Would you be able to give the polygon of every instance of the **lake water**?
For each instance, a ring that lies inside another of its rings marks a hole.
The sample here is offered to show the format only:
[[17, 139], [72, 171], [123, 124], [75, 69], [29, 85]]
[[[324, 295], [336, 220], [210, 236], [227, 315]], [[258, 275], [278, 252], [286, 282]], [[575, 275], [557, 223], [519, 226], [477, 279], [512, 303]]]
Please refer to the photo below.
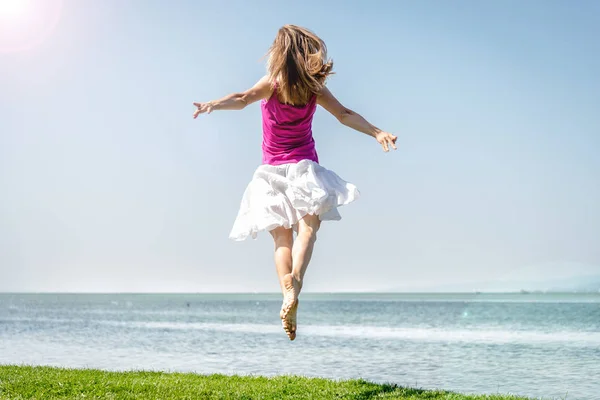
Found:
[[600, 294], [302, 294], [298, 317], [298, 338], [290, 343], [282, 329], [278, 315], [281, 302], [280, 295], [262, 294], [209, 295], [199, 294], [0, 294], [0, 364], [20, 364], [99, 368], [109, 370], [137, 369], [235, 374], [294, 374], [335, 378], [364, 378], [372, 381], [473, 393], [511, 393], [534, 397], [600, 400]]

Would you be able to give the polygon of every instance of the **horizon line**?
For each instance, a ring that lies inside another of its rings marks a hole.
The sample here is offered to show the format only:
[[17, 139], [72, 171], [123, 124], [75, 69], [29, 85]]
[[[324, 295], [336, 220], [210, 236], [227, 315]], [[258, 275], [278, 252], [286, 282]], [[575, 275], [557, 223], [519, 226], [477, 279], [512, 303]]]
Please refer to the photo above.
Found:
[[[302, 293], [307, 294], [323, 294], [328, 295], [359, 294], [467, 294], [471, 295], [486, 294], [594, 294], [600, 292], [587, 290], [587, 291], [576, 290], [566, 291], [565, 290], [559, 291], [526, 290], [504, 291], [488, 291], [475, 290], [471, 291], [326, 291], [307, 291]], [[0, 294], [54, 294], [61, 295], [70, 294], [93, 295], [155, 295], [159, 294], [170, 295], [280, 295], [280, 292], [261, 292], [255, 291], [249, 292], [245, 291], [233, 292], [209, 292], [205, 291], [197, 292], [190, 292], [186, 291], [178, 292], [167, 291], [163, 292], [159, 291], [142, 291], [138, 292], [116, 291], [100, 291], [96, 292], [90, 291], [10, 291], [0, 291]]]

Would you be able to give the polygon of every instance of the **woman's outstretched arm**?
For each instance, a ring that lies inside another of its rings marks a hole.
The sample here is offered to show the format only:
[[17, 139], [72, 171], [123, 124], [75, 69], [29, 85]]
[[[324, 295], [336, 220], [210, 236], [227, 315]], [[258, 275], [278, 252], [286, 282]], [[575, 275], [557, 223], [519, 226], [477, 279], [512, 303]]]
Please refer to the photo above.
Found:
[[340, 121], [344, 125], [373, 137], [382, 145], [384, 151], [388, 152], [390, 147], [396, 150], [395, 144], [397, 137], [374, 126], [359, 114], [343, 106], [330, 91], [327, 87], [323, 87], [317, 98], [317, 102]]
[[204, 113], [210, 113], [216, 110], [240, 110], [253, 103], [259, 100], [270, 97], [273, 90], [267, 75], [258, 81], [253, 87], [241, 93], [234, 93], [226, 96], [218, 100], [211, 101], [204, 103], [194, 102], [193, 104], [197, 109], [193, 114], [193, 118], [197, 118], [198, 115]]

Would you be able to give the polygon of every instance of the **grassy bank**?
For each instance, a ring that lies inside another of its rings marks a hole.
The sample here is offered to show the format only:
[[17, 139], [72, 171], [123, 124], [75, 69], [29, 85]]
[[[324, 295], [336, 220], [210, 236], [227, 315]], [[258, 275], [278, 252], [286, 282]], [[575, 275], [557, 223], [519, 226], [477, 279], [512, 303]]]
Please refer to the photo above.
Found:
[[135, 372], [110, 372], [94, 370], [61, 369], [48, 367], [0, 366], [0, 399], [159, 399], [163, 400], [178, 399], [315, 399], [323, 400], [332, 399], [431, 399], [464, 400], [470, 399], [505, 400], [515, 400], [524, 398], [503, 395], [477, 396], [464, 395], [442, 391], [431, 391], [376, 384], [360, 380], [335, 381], [331, 380], [286, 376], [270, 378], [215, 375], [200, 375], [187, 373]]

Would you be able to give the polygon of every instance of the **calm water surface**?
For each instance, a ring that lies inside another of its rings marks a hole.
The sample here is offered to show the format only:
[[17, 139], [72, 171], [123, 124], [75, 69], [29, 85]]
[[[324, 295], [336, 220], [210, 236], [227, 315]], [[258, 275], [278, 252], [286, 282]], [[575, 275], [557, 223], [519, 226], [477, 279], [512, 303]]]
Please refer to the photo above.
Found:
[[600, 294], [303, 294], [300, 305], [298, 339], [290, 343], [281, 327], [278, 315], [281, 296], [266, 294], [229, 295], [41, 294], [0, 294], [0, 364], [24, 364], [98, 368], [110, 370], [142, 369], [237, 374], [295, 374], [336, 378], [364, 378], [373, 381], [474, 393], [513, 393], [534, 397], [600, 400]]

